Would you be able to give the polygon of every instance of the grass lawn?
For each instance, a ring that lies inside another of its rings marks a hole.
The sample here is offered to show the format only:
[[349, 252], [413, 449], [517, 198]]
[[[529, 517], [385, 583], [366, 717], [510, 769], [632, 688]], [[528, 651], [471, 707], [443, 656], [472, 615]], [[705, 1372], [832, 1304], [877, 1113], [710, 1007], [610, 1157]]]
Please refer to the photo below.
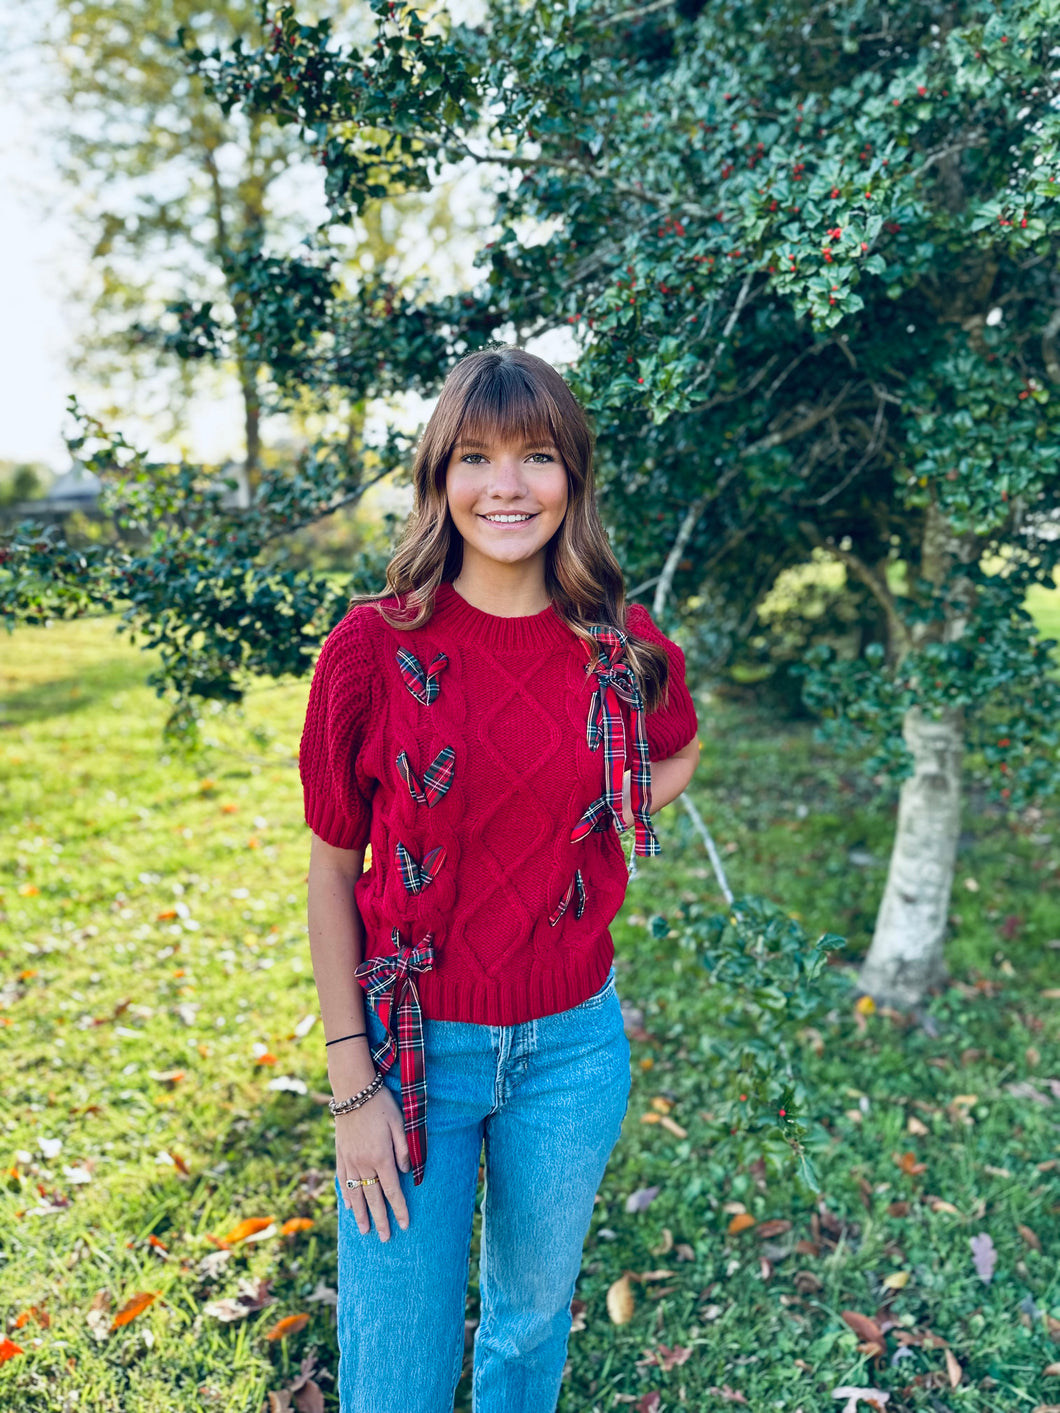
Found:
[[[289, 1407], [284, 1390], [308, 1370], [335, 1413], [335, 1204], [325, 1062], [303, 920], [307, 846], [295, 755], [308, 683], [258, 687], [239, 717], [209, 721], [206, 758], [195, 770], [161, 755], [162, 704], [142, 685], [148, 662], [103, 620], [24, 630], [4, 640], [0, 721], [0, 1042], [5, 1096], [1, 1194], [0, 1407], [24, 1413], [239, 1411]], [[932, 999], [924, 1025], [839, 1005], [805, 1042], [822, 1199], [760, 1162], [730, 1168], [708, 1140], [718, 1095], [699, 1043], [718, 1016], [707, 974], [678, 925], [682, 900], [724, 905], [703, 851], [679, 805], [658, 816], [664, 856], [642, 861], [614, 930], [621, 997], [642, 1012], [626, 1128], [601, 1189], [579, 1284], [561, 1413], [722, 1409], [843, 1409], [837, 1386], [886, 1390], [887, 1408], [1032, 1413], [1059, 1404], [1060, 1284], [1060, 812], [1055, 807], [1009, 826], [972, 794], [967, 805], [950, 920], [952, 987]], [[750, 706], [715, 699], [701, 703], [703, 758], [693, 793], [720, 846], [734, 892], [767, 895], [800, 917], [811, 939], [831, 930], [849, 939], [842, 966], [865, 950], [885, 876], [896, 798], [813, 742], [808, 726], [778, 725]], [[627, 1273], [633, 1316], [618, 1326], [607, 1317], [607, 1291]], [[674, 927], [661, 942], [645, 924], [661, 912]], [[219, 1246], [247, 1218], [261, 1230]], [[655, 1200], [626, 1207], [631, 1193], [654, 1187]], [[994, 1271], [972, 1257], [990, 1239]], [[268, 1338], [283, 1317], [296, 1317], [285, 1337]], [[456, 1408], [470, 1408], [466, 1373]], [[473, 1269], [468, 1321], [478, 1312]], [[313, 1408], [303, 1387], [293, 1406]]]

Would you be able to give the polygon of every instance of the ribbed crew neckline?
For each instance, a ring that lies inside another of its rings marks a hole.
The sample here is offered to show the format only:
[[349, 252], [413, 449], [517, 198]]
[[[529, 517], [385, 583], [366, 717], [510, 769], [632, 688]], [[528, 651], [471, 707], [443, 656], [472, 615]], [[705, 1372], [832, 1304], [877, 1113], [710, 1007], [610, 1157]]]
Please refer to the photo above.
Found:
[[491, 614], [474, 606], [461, 596], [450, 581], [441, 581], [435, 593], [435, 619], [451, 627], [467, 639], [493, 649], [510, 650], [539, 650], [567, 643], [574, 635], [552, 604], [535, 614], [508, 617]]

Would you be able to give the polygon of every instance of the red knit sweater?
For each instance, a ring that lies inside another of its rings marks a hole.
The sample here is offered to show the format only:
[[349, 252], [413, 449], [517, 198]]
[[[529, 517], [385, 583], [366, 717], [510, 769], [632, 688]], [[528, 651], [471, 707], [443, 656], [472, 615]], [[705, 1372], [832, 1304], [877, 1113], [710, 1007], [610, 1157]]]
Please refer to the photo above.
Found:
[[[587, 744], [586, 721], [595, 684], [584, 645], [551, 607], [533, 615], [503, 618], [474, 608], [447, 581], [438, 588], [434, 615], [420, 630], [394, 630], [370, 604], [352, 608], [324, 642], [313, 677], [299, 754], [306, 822], [323, 841], [343, 849], [362, 849], [371, 841], [371, 863], [354, 888], [365, 931], [365, 959], [394, 953], [393, 928], [407, 947], [433, 932], [435, 966], [417, 977], [422, 1011], [429, 1018], [509, 1025], [548, 1015], [580, 1003], [604, 983], [615, 952], [608, 928], [625, 898], [630, 828], [620, 837], [611, 821], [572, 844], [571, 829], [604, 788], [604, 752]], [[698, 719], [686, 685], [683, 651], [660, 632], [643, 606], [629, 607], [628, 632], [666, 647], [670, 662], [669, 704], [645, 716], [650, 759], [669, 758], [696, 736]], [[622, 704], [629, 757], [633, 757], [630, 711]], [[447, 662], [425, 682], [439, 653]]]

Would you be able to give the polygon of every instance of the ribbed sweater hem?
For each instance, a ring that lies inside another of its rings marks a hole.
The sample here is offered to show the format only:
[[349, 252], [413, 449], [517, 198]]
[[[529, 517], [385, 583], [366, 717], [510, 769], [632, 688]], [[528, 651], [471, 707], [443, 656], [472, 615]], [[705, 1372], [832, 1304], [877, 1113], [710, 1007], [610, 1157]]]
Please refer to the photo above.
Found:
[[510, 980], [493, 983], [481, 976], [449, 979], [442, 971], [420, 973], [417, 980], [423, 1016], [431, 1019], [468, 1021], [479, 1024], [515, 1025], [569, 1009], [587, 999], [604, 984], [614, 957], [613, 941], [608, 931], [594, 948], [571, 959], [562, 971], [534, 969], [514, 986]]

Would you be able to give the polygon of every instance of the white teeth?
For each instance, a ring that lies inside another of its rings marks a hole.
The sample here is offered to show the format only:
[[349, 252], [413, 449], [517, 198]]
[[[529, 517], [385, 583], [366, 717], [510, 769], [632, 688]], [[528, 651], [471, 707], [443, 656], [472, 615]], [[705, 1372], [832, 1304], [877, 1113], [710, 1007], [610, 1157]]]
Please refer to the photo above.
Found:
[[532, 515], [523, 513], [525, 514], [506, 514], [508, 515], [497, 514], [485, 515], [484, 518], [496, 523], [516, 523], [530, 519]]

